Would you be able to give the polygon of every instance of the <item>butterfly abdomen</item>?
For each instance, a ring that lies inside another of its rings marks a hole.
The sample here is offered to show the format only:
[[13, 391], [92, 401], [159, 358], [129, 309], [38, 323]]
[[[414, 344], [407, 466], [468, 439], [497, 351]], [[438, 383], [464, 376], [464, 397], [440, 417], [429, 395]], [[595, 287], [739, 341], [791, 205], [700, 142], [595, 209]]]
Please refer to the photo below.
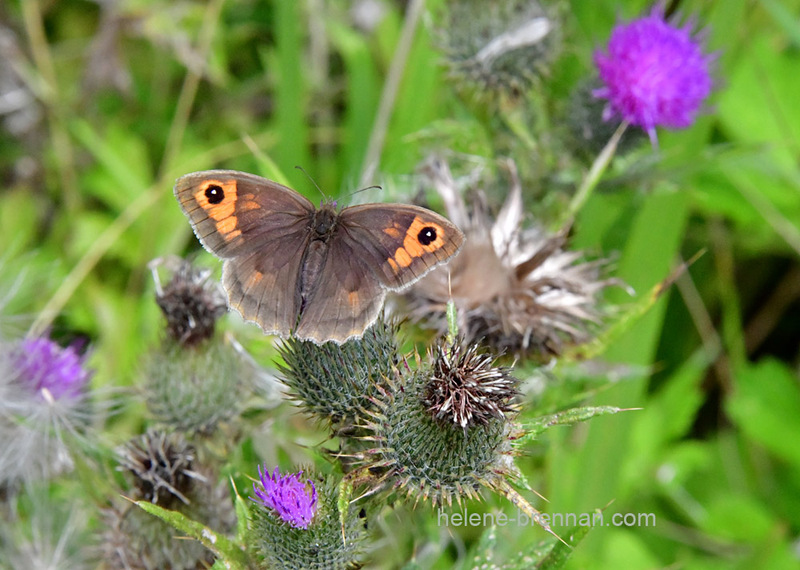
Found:
[[296, 305], [299, 309], [297, 319], [299, 321], [310, 297], [317, 288], [319, 280], [325, 266], [329, 248], [328, 244], [335, 234], [339, 215], [331, 205], [324, 205], [321, 209], [315, 211], [309, 222], [310, 239], [300, 264], [300, 271], [298, 282]]

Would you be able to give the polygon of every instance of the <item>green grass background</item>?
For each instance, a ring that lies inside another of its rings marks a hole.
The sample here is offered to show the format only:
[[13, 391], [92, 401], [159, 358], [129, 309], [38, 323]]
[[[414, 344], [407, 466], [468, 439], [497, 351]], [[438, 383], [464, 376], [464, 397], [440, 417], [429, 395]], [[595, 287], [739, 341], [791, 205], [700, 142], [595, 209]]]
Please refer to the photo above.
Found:
[[[60, 338], [89, 337], [96, 386], [134, 386], [141, 355], [158, 341], [162, 325], [146, 263], [163, 254], [196, 252], [198, 245], [170, 190], [175, 179], [186, 172], [216, 167], [234, 168], [282, 180], [316, 200], [319, 194], [295, 166], [300, 164], [326, 193], [337, 195], [409, 175], [436, 145], [492, 156], [492, 135], [452, 90], [424, 19], [414, 35], [394, 101], [381, 116], [379, 106], [405, 21], [398, 3], [386, 2], [387, 14], [372, 34], [354, 29], [347, 18], [351, 2], [311, 0], [301, 2], [121, 0], [113, 14], [86, 0], [13, 0], [0, 7], [0, 20], [13, 31], [19, 50], [11, 64], [42, 116], [27, 134], [0, 134], [0, 227], [1, 293], [13, 291], [3, 308], [3, 327], [21, 333], [32, 326]], [[797, 383], [800, 310], [800, 2], [793, 0], [682, 2], [682, 13], [696, 15], [718, 57], [716, 90], [705, 114], [687, 131], [659, 134], [658, 156], [649, 147], [610, 166], [604, 187], [581, 209], [571, 246], [618, 257], [613, 273], [643, 295], [699, 250], [705, 252], [647, 312], [610, 343], [600, 358], [629, 370], [613, 382], [589, 382], [579, 401], [574, 395], [581, 380], [555, 369], [549, 413], [568, 402], [642, 409], [548, 431], [520, 462], [532, 485], [550, 500], [543, 510], [555, 512], [655, 513], [656, 527], [595, 527], [573, 553], [568, 568], [797, 568], [800, 551], [800, 396]], [[605, 40], [618, 17], [631, 18], [647, 9], [647, 2], [562, 2], [564, 52], [531, 100], [545, 99], [556, 112], [575, 81], [591, 72], [591, 52]], [[416, 553], [420, 567], [470, 566], [461, 549], [472, 547], [480, 531], [442, 532], [428, 512], [389, 514], [382, 524], [384, 566], [400, 567]], [[530, 216], [553, 224], [585, 171], [572, 170], [561, 187], [526, 188]], [[500, 559], [545, 538], [540, 528], [498, 528]], [[109, 439], [123, 442], [142, 426], [141, 410], [132, 408], [108, 422]], [[387, 120], [376, 177], [365, 181], [363, 172], [377, 122]], [[256, 331], [230, 324], [254, 352], [271, 355]], [[534, 133], [559, 132], [558, 113], [540, 120]], [[127, 77], [123, 90], [112, 87], [114, 73]], [[557, 180], [559, 156], [546, 165]], [[490, 507], [509, 508], [501, 499], [488, 497]], [[521, 363], [519, 376], [532, 374], [534, 366]], [[632, 303], [622, 292], [614, 301]], [[417, 520], [412, 533], [404, 519]], [[530, 150], [519, 146], [517, 161]]]

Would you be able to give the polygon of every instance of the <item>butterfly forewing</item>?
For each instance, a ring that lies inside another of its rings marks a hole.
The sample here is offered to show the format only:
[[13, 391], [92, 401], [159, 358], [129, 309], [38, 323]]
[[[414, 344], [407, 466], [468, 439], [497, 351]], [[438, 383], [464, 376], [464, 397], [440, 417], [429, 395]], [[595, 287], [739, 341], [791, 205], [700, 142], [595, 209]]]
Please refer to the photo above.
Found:
[[280, 235], [294, 234], [306, 227], [315, 210], [313, 204], [300, 194], [286, 187], [255, 175], [225, 170], [211, 170], [184, 175], [176, 183], [174, 192], [184, 212], [190, 220], [197, 236], [205, 248], [221, 258], [233, 258], [259, 249]]
[[417, 280], [435, 266], [446, 261], [456, 253], [464, 242], [463, 232], [445, 218], [429, 210], [417, 206], [396, 204], [367, 204], [346, 208], [342, 213], [340, 222], [343, 230], [348, 236], [348, 240], [360, 244], [359, 255], [368, 260], [368, 265], [385, 288], [395, 290], [402, 289]]

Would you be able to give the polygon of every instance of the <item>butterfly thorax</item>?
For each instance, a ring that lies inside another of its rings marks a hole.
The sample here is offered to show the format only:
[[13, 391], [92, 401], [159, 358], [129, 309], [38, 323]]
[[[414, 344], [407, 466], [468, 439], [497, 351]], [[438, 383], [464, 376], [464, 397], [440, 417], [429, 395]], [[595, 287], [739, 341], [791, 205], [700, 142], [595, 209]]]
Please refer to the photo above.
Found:
[[312, 234], [312, 240], [320, 240], [326, 243], [335, 233], [337, 224], [338, 214], [333, 206], [325, 203], [319, 210], [315, 211], [309, 227]]

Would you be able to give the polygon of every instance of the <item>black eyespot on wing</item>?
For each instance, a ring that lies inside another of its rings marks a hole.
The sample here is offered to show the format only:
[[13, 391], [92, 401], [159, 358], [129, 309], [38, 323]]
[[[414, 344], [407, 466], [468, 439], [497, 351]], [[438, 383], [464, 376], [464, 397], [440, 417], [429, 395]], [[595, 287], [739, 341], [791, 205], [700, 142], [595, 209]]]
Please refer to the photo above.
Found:
[[426, 246], [433, 242], [437, 239], [437, 234], [436, 229], [430, 226], [427, 226], [420, 230], [417, 237], [418, 241], [423, 245]]
[[221, 186], [214, 184], [210, 184], [205, 191], [205, 195], [207, 199], [210, 204], [219, 204], [224, 200], [225, 196], [224, 190]]

